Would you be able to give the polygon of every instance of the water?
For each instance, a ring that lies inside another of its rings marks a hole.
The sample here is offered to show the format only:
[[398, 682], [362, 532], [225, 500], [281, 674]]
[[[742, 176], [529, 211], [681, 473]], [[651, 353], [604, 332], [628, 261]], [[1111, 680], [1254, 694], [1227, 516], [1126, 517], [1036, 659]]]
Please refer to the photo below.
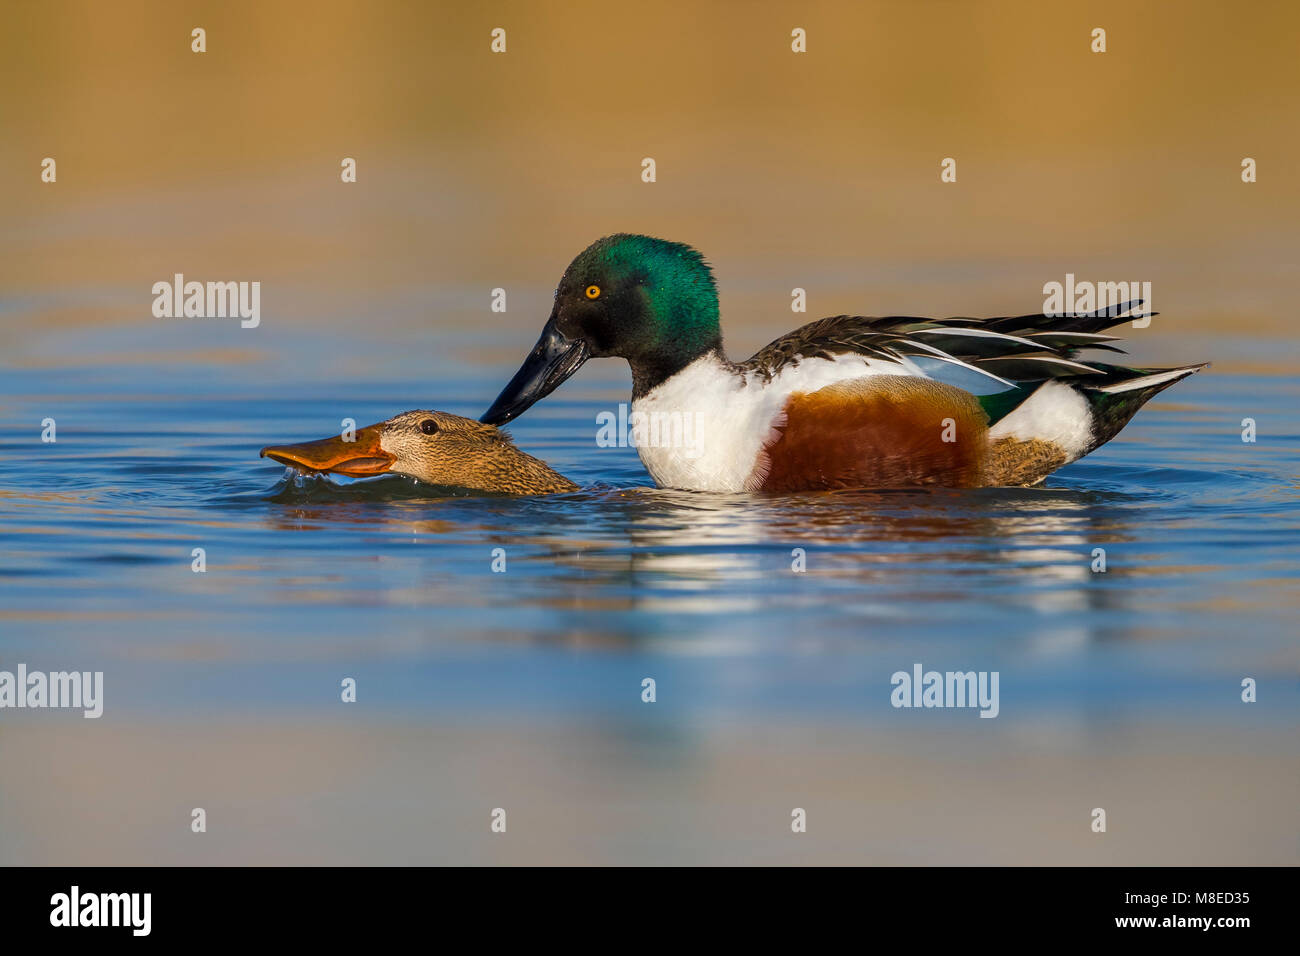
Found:
[[[3, 862], [163, 861], [788, 861], [1001, 862], [1031, 859], [1295, 862], [1296, 686], [1298, 384], [1293, 377], [1202, 373], [1162, 395], [1114, 442], [1034, 489], [752, 496], [654, 490], [631, 449], [595, 446], [596, 414], [628, 398], [624, 371], [599, 362], [511, 427], [517, 442], [583, 486], [573, 494], [534, 498], [450, 496], [404, 478], [301, 480], [256, 455], [262, 445], [329, 435], [347, 415], [364, 425], [418, 405], [476, 416], [511, 368], [391, 355], [399, 380], [316, 382], [310, 359], [338, 343], [303, 336], [299, 366], [114, 365], [54, 374], [45, 368], [9, 369], [0, 401], [0, 574], [4, 592], [0, 662], [106, 672], [105, 717], [8, 711], [3, 764], [30, 768], [0, 781]], [[892, 708], [890, 676], [919, 662], [929, 669], [999, 671], [1000, 715]], [[563, 841], [484, 846], [488, 810], [502, 804]], [[1088, 844], [1087, 813], [1096, 805], [1151, 824], [1122, 849]], [[1213, 836], [1189, 846], [1167, 812], [1171, 802], [1224, 821]], [[814, 803], [822, 835], [794, 849], [782, 841], [791, 807]], [[190, 806], [227, 818], [220, 847], [186, 843]], [[888, 836], [863, 821], [893, 802], [909, 810]], [[1258, 442], [1241, 442], [1242, 409], [1258, 409]], [[1016, 821], [1044, 813], [1045, 844], [1030, 838]], [[1242, 677], [1258, 681], [1259, 703], [1240, 702]], [[340, 702], [342, 678], [357, 680], [358, 703]], [[40, 421], [57, 420], [57, 443], [40, 443]], [[641, 702], [642, 678], [655, 678], [657, 702]], [[207, 571], [192, 571], [192, 549], [205, 549]], [[125, 771], [88, 770], [67, 754]], [[71, 799], [59, 779], [94, 792]], [[89, 831], [106, 811], [120, 826]]]

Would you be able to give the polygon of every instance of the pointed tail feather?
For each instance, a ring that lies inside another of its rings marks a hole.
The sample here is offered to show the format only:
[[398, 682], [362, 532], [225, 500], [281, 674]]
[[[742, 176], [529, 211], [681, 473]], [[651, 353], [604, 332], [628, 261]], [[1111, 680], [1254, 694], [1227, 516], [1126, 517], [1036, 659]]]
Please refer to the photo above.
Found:
[[1096, 364], [1096, 368], [1107, 373], [1105, 380], [1089, 382], [1078, 381], [1075, 387], [1089, 401], [1093, 419], [1092, 425], [1093, 439], [1089, 452], [1110, 440], [1127, 424], [1142, 406], [1157, 394], [1177, 382], [1206, 367], [1210, 363], [1201, 363], [1196, 365], [1167, 369], [1136, 369]]

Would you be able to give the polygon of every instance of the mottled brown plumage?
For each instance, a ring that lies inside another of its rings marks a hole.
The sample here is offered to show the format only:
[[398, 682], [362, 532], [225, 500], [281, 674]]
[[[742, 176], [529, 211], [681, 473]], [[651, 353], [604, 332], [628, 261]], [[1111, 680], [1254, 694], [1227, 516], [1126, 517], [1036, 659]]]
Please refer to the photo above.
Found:
[[997, 486], [1029, 486], [1040, 482], [1053, 472], [1067, 463], [1068, 457], [1064, 451], [1054, 443], [1038, 439], [1022, 440], [1006, 436], [991, 443], [985, 484]]
[[344, 436], [294, 445], [265, 447], [260, 454], [301, 470], [351, 475], [402, 474], [432, 485], [515, 495], [553, 494], [577, 490], [578, 486], [536, 458], [518, 449], [507, 434], [495, 427], [443, 412], [416, 410], [357, 431], [350, 442]]

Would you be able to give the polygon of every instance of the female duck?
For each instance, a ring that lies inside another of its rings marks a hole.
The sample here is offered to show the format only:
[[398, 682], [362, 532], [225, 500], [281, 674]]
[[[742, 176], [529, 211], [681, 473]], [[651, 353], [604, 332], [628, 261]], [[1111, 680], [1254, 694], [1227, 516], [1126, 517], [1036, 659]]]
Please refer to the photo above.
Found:
[[406, 412], [384, 422], [357, 430], [350, 442], [342, 436], [292, 445], [267, 446], [259, 454], [301, 470], [363, 476], [391, 473], [410, 476], [428, 484], [510, 495], [537, 495], [576, 491], [578, 486], [549, 468], [544, 462], [518, 449], [507, 435], [495, 427], [443, 412], [418, 410]]

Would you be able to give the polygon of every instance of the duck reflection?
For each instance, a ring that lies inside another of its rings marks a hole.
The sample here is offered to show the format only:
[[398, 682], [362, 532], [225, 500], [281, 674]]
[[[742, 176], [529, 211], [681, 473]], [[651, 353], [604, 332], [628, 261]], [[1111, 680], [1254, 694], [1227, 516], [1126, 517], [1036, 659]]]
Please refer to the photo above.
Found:
[[[924, 614], [944, 605], [1009, 604], [1043, 613], [1084, 610], [1126, 601], [1132, 590], [1107, 587], [1105, 574], [1141, 575], [1141, 567], [1105, 568], [1110, 549], [1129, 541], [1133, 496], [1068, 488], [824, 492], [778, 496], [696, 493], [650, 488], [590, 488], [568, 494], [530, 498], [468, 497], [401, 479], [378, 479], [346, 486], [331, 484], [279, 488], [267, 522], [283, 530], [338, 529], [351, 523], [386, 538], [433, 539], [445, 548], [503, 548], [510, 556], [510, 603], [564, 612], [644, 611], [707, 615], [817, 608], [828, 603], [873, 614]], [[464, 585], [492, 571], [488, 560], [448, 562], [448, 573]]]

